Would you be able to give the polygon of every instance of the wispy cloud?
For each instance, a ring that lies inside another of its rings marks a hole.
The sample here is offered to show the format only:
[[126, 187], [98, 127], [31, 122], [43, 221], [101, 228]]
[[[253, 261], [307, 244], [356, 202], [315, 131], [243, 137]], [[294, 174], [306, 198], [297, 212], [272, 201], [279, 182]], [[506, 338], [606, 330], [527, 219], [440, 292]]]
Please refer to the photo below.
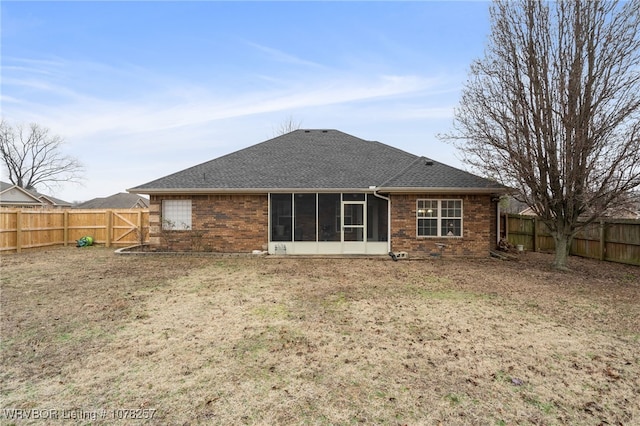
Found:
[[250, 41], [246, 41], [245, 44], [265, 54], [267, 58], [273, 61], [289, 64], [302, 66], [316, 68], [325, 68], [324, 65], [292, 55], [281, 50], [266, 46]]
[[[429, 105], [428, 98], [451, 90], [449, 81], [441, 76], [390, 74], [324, 68], [321, 72], [302, 73], [298, 76], [280, 78], [266, 70], [263, 77], [272, 82], [255, 86], [229, 81], [212, 82], [187, 80], [182, 77], [156, 70], [149, 71], [137, 65], [112, 65], [79, 61], [35, 61], [27, 67], [20, 67], [17, 60], [10, 63], [3, 79], [3, 116], [12, 120], [40, 123], [66, 139], [72, 154], [86, 163], [94, 185], [108, 186], [119, 182], [121, 190], [273, 136], [271, 130], [279, 118], [292, 115], [311, 126], [339, 128], [348, 131], [360, 124], [368, 133], [354, 131], [358, 136], [378, 139], [385, 138], [380, 129], [374, 130], [375, 122], [403, 122], [437, 120], [450, 117], [451, 108]], [[90, 164], [98, 159], [113, 157], [113, 152], [121, 152], [113, 167], [106, 170], [93, 169]], [[283, 54], [277, 56], [283, 60], [298, 61], [298, 66], [321, 67]], [[113, 176], [114, 167], [118, 170], [135, 170], [126, 177]]]
[[[6, 98], [8, 109], [18, 115], [45, 117], [66, 128], [71, 135], [85, 136], [112, 130], [120, 134], [164, 130], [184, 126], [197, 125], [214, 121], [244, 116], [320, 106], [359, 102], [389, 97], [409, 95], [439, 88], [437, 79], [408, 75], [355, 75], [348, 73], [342, 74], [334, 71], [327, 79], [321, 73], [289, 81], [283, 86], [255, 91], [245, 91], [223, 96], [216, 95], [213, 88], [179, 80], [171, 76], [161, 77], [155, 74], [147, 80], [139, 68], [116, 70], [120, 78], [129, 77], [133, 80], [150, 82], [146, 88], [137, 88], [139, 95], [133, 98], [129, 93], [114, 94], [107, 98], [67, 86], [70, 79], [78, 84], [77, 78], [87, 74], [85, 70], [101, 68], [93, 64], [67, 62], [64, 66], [75, 78], [55, 79], [43, 67], [30, 74], [15, 73], [4, 80], [2, 84], [11, 89], [27, 88], [34, 93], [26, 94], [25, 100], [14, 97]], [[109, 72], [111, 67], [104, 66], [103, 70], [107, 75], [93, 77], [96, 85], [114, 78]], [[52, 94], [57, 98], [55, 104], [46, 101]], [[80, 86], [91, 86], [87, 81]], [[101, 91], [109, 90], [104, 86]]]

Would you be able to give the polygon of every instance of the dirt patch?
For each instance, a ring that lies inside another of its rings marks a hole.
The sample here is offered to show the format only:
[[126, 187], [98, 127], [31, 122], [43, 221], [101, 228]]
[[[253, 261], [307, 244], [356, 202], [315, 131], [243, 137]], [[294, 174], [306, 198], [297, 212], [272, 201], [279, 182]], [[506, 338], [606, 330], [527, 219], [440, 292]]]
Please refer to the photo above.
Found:
[[111, 250], [93, 247], [84, 249], [66, 248], [3, 256], [1, 271], [2, 422], [13, 416], [57, 416], [59, 421], [75, 422], [79, 416], [91, 422], [109, 424], [134, 415], [135, 423], [166, 424], [597, 424], [634, 424], [640, 421], [640, 268], [571, 257], [571, 274], [551, 270], [551, 255], [528, 252], [517, 261], [444, 259], [393, 262], [388, 259], [227, 258], [176, 256], [115, 256]]

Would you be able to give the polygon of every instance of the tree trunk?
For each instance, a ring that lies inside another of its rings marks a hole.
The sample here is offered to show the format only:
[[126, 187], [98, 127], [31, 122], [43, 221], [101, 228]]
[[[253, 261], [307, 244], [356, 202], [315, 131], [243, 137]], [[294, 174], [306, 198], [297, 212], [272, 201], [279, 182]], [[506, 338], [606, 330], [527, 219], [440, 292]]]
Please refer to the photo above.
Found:
[[558, 232], [553, 234], [553, 236], [555, 243], [555, 256], [553, 265], [556, 269], [563, 270], [568, 270], [567, 263], [569, 252], [571, 247], [572, 237], [569, 235], [563, 234]]

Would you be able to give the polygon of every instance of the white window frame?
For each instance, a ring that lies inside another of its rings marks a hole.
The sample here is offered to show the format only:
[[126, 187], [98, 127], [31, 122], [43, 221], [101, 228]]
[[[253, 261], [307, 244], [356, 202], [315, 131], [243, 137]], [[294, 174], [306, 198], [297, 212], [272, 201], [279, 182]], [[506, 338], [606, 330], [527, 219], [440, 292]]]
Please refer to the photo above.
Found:
[[188, 230], [192, 229], [192, 203], [191, 199], [183, 199], [179, 200], [162, 200], [162, 230], [174, 230], [178, 231], [183, 230]]
[[[464, 227], [463, 218], [464, 214], [463, 207], [463, 199], [433, 199], [425, 198], [416, 200], [416, 234], [417, 238], [462, 238], [464, 231]], [[460, 220], [460, 235], [441, 235], [443, 221], [446, 221], [447, 219]], [[433, 220], [436, 219], [436, 235], [420, 235], [419, 232], [420, 227], [419, 226], [420, 220]], [[460, 203], [460, 216], [443, 216], [443, 202], [450, 202], [452, 201]], [[436, 202], [436, 206], [435, 211], [426, 213], [424, 205], [422, 207], [420, 202]]]

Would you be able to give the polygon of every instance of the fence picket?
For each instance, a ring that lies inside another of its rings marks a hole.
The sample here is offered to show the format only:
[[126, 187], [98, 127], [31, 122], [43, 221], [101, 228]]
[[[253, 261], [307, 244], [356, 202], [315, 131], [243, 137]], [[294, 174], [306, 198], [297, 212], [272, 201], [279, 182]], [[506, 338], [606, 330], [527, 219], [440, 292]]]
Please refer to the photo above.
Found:
[[[640, 220], [614, 219], [608, 219], [593, 223], [583, 229], [574, 239], [570, 252], [573, 255], [626, 264], [640, 265]], [[538, 251], [554, 251], [554, 241], [548, 229], [537, 217], [513, 214], [504, 214], [502, 222], [506, 240], [512, 245], [523, 245], [527, 250]]]
[[[87, 235], [92, 236], [96, 244], [103, 244], [108, 247], [113, 246], [127, 246], [139, 243], [137, 235], [148, 235], [148, 233], [138, 232], [139, 228], [148, 229], [149, 223], [149, 209], [88, 210], [64, 209], [0, 209], [0, 251], [11, 251], [20, 252], [24, 249], [49, 246], [75, 244], [76, 240]], [[126, 225], [114, 225], [114, 220], [119, 220]], [[116, 229], [124, 232], [119, 235], [113, 235]]]

